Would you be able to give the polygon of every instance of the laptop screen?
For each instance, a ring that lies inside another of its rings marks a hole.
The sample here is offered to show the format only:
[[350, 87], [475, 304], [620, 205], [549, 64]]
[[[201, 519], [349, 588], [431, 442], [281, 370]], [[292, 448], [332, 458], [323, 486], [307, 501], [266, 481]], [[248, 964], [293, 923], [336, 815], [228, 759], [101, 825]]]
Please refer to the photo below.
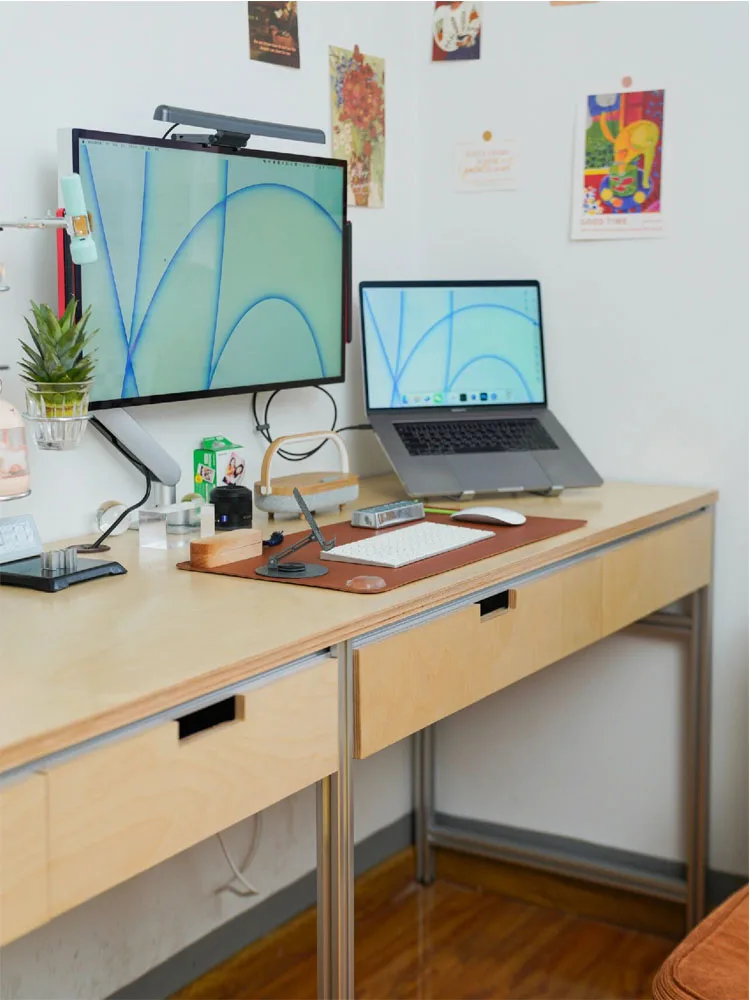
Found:
[[423, 407], [473, 407], [546, 403], [539, 282], [533, 281], [499, 281], [495, 282], [417, 283], [360, 283], [366, 395], [369, 410]]

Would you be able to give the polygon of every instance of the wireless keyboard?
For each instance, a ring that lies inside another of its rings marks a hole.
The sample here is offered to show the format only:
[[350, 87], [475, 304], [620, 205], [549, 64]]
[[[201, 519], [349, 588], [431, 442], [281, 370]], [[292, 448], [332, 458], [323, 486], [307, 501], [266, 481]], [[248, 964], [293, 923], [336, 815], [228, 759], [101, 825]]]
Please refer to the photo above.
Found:
[[390, 531], [338, 546], [320, 553], [320, 559], [367, 565], [397, 568], [463, 547], [494, 536], [492, 531], [441, 524], [424, 521], [418, 524]]

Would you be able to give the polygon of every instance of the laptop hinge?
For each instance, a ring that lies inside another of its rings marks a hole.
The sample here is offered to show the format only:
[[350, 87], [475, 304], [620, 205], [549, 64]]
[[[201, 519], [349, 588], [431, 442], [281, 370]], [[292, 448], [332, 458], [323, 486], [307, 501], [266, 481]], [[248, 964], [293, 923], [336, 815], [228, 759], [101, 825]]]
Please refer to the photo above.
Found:
[[527, 491], [532, 494], [542, 496], [557, 497], [563, 492], [564, 488], [562, 485], [551, 485], [550, 487], [543, 489]]

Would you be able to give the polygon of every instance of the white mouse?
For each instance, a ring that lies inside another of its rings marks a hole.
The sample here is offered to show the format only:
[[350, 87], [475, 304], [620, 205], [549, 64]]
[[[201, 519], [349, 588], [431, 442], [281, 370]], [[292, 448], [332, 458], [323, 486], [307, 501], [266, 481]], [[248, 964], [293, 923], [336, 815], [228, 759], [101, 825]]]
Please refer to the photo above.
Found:
[[526, 521], [526, 516], [517, 511], [505, 508], [490, 506], [478, 506], [460, 510], [450, 516], [454, 520], [517, 526], [523, 525]]

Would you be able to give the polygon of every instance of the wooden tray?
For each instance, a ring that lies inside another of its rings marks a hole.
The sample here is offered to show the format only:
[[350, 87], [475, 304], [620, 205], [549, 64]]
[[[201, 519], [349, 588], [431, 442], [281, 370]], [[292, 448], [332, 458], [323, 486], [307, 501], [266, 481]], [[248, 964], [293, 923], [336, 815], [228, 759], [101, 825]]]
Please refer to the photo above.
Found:
[[[348, 583], [353, 577], [365, 575], [382, 577], [386, 584], [385, 588], [364, 593], [381, 593], [533, 543], [583, 527], [587, 522], [582, 520], [529, 517], [523, 526], [509, 526], [460, 522], [461, 526], [492, 530], [494, 536], [468, 546], [397, 569], [320, 560], [320, 547], [315, 543], [308, 544], [292, 556], [292, 560], [325, 565], [329, 571], [326, 575], [308, 579], [277, 579], [258, 576], [255, 570], [267, 562], [270, 555], [294, 543], [307, 531], [286, 535], [282, 545], [274, 549], [266, 548], [262, 556], [204, 570], [197, 569], [188, 562], [178, 563], [178, 569], [249, 579], [257, 581], [323, 588], [354, 593]], [[336, 538], [338, 545], [404, 527], [400, 525], [378, 531], [354, 527], [346, 520], [328, 525], [320, 530], [326, 539]], [[456, 524], [448, 515], [428, 515], [427, 520], [435, 523]]]

